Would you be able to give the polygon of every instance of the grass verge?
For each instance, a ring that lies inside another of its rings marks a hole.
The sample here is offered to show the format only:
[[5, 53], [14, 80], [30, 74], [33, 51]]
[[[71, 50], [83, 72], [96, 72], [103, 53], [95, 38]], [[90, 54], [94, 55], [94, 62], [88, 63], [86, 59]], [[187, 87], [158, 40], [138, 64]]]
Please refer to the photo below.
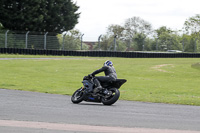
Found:
[[199, 58], [108, 58], [80, 57], [36, 56], [14, 55], [0, 55], [0, 58], [44, 58], [55, 57], [52, 59], [35, 59], [5, 60], [0, 60], [0, 88], [30, 91], [35, 91], [45, 93], [62, 94], [71, 95], [74, 91], [82, 86], [81, 82], [83, 77], [88, 74], [101, 67], [105, 60], [112, 60], [116, 69], [119, 78], [124, 78], [129, 81], [120, 88], [121, 94], [120, 99], [148, 102], [169, 103], [173, 104], [200, 105], [200, 90], [199, 81], [200, 73], [199, 69], [194, 69], [193, 64], [199, 64]]

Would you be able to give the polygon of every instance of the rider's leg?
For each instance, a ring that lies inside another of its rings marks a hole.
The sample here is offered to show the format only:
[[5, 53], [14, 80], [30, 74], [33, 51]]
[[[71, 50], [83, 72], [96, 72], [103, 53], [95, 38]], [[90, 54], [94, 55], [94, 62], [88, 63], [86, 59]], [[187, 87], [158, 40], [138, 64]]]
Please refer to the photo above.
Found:
[[103, 88], [100, 83], [97, 77], [95, 77], [94, 80], [93, 80], [96, 87], [94, 88], [93, 92], [96, 93], [103, 89]]
[[106, 76], [97, 76], [99, 77], [95, 77], [94, 80], [95, 86], [97, 86], [94, 90], [93, 92], [96, 93], [104, 89], [103, 88], [101, 85], [101, 82], [107, 82], [111, 80], [113, 78]]

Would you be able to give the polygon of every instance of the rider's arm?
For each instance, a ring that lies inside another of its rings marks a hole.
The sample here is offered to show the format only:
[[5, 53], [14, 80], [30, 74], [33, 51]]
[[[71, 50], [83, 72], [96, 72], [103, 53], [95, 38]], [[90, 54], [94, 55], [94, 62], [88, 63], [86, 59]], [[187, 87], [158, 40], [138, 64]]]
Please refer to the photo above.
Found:
[[102, 68], [93, 72], [92, 75], [95, 76], [95, 75], [108, 69], [107, 67], [102, 67]]

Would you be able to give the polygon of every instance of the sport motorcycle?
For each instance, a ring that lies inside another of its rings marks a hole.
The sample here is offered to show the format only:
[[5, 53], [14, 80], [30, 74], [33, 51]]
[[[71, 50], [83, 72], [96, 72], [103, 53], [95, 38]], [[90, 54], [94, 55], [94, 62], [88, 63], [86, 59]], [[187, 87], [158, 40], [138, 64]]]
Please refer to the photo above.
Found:
[[89, 75], [84, 77], [82, 83], [83, 83], [83, 87], [75, 91], [71, 98], [71, 101], [76, 104], [77, 104], [83, 101], [89, 102], [93, 102], [102, 103], [105, 105], [111, 105], [115, 103], [119, 98], [120, 97], [120, 93], [119, 88], [128, 80], [124, 79], [117, 79], [114, 81], [101, 82], [103, 89], [99, 91], [96, 93], [93, 92], [94, 88], [96, 87], [93, 80], [95, 77]]

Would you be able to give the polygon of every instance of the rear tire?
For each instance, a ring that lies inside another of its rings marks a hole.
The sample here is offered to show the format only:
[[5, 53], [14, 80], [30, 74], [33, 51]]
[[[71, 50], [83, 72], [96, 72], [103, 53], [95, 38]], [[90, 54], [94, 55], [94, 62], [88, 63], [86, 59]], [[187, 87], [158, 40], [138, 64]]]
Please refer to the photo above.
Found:
[[102, 98], [102, 103], [105, 105], [111, 105], [115, 103], [119, 98], [120, 94], [120, 92], [117, 88], [113, 88], [108, 90], [112, 92], [112, 95], [110, 97], [106, 98]]
[[84, 95], [84, 91], [83, 93], [82, 89], [79, 89], [75, 91], [71, 98], [71, 101], [76, 104], [77, 104], [83, 101]]

